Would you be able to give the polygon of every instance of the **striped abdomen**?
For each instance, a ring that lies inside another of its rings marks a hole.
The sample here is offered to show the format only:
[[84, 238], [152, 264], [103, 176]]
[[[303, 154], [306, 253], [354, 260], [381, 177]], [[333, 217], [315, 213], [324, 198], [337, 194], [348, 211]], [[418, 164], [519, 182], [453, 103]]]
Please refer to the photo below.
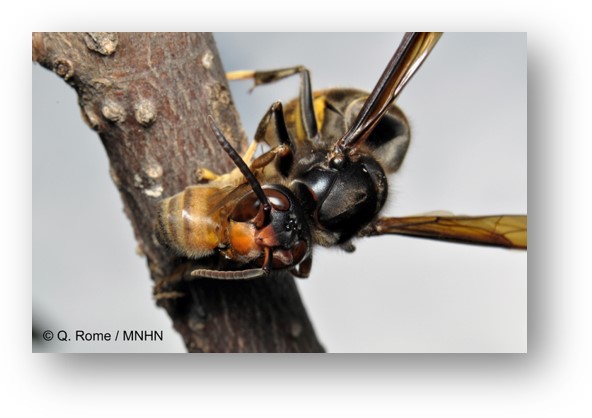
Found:
[[200, 258], [212, 254], [224, 238], [226, 227], [226, 221], [219, 210], [212, 211], [209, 203], [213, 194], [219, 191], [218, 188], [198, 186], [192, 186], [177, 194], [164, 200], [161, 204], [159, 216], [159, 239], [182, 255], [193, 258]]

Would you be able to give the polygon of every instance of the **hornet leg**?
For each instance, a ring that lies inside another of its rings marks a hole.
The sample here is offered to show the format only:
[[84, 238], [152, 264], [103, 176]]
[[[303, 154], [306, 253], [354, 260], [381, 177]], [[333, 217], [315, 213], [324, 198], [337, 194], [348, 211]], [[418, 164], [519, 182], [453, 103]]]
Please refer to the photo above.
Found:
[[254, 79], [254, 85], [252, 89], [257, 86], [275, 82], [296, 74], [300, 74], [299, 115], [297, 122], [297, 130], [300, 137], [300, 128], [303, 131], [304, 139], [313, 140], [318, 134], [318, 128], [314, 108], [312, 91], [309, 70], [303, 66], [264, 71], [241, 70], [225, 73], [228, 80], [233, 80]]

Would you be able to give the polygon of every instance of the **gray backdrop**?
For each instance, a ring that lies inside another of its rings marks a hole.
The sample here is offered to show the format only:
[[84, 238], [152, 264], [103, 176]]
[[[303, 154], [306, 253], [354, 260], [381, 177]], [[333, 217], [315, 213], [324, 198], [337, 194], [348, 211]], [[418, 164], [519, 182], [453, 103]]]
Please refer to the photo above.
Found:
[[[135, 254], [135, 242], [116, 190], [109, 177], [107, 159], [97, 136], [81, 121], [74, 91], [53, 73], [33, 65], [33, 321], [39, 329], [114, 333], [118, 330], [164, 330], [164, 343], [68, 343], [56, 341], [32, 347], [34, 351], [135, 352], [185, 351], [180, 337], [173, 331], [165, 311], [156, 307], [151, 299], [151, 286], [144, 259]], [[355, 254], [317, 247], [311, 278], [297, 283], [321, 341], [329, 352], [526, 352], [526, 253], [394, 237], [381, 237], [358, 241]], [[411, 147], [401, 171], [391, 178], [391, 196], [385, 214], [404, 215], [442, 209], [464, 214], [527, 213], [527, 127], [526, 34], [487, 34], [447, 33], [398, 100], [412, 122], [413, 136]], [[226, 70], [246, 68], [264, 69], [303, 64], [311, 69], [314, 88], [353, 87], [371, 89], [400, 40], [401, 34], [226, 34], [215, 35]], [[297, 78], [247, 93], [249, 82], [234, 82], [231, 90], [250, 138], [262, 114], [275, 99], [286, 101], [298, 94]]]

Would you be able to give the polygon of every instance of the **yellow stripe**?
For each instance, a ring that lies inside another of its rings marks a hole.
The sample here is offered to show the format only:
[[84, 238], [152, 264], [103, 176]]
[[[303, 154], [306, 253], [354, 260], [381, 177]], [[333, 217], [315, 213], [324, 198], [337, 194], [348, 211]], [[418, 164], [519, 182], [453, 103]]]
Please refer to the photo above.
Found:
[[[314, 111], [319, 133], [322, 129], [324, 119], [326, 104], [325, 97], [326, 96], [322, 95], [315, 98], [313, 102]], [[296, 106], [294, 115], [296, 120], [296, 131], [297, 139], [301, 141], [307, 140], [301, 117], [300, 102], [298, 101]]]

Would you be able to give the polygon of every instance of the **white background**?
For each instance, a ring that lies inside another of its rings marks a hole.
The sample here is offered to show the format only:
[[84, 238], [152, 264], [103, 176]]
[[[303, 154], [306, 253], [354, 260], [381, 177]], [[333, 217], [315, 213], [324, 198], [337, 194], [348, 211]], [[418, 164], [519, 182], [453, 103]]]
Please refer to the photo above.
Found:
[[[13, 64], [0, 67], [5, 84], [1, 111], [5, 117], [1, 175], [7, 203], [0, 210], [6, 223], [4, 299], [2, 305], [3, 330], [1, 387], [5, 396], [2, 408], [14, 412], [50, 416], [110, 415], [119, 416], [184, 413], [272, 416], [316, 415], [321, 414], [411, 416], [474, 416], [541, 417], [590, 415], [589, 390], [591, 340], [589, 330], [590, 312], [589, 213], [590, 146], [589, 131], [590, 55], [585, 53], [591, 40], [587, 30], [589, 17], [579, 2], [542, 3], [513, 1], [444, 3], [432, 1], [391, 5], [371, 1], [343, 3], [337, 11], [332, 3], [301, 1], [299, 7], [277, 10], [256, 2], [216, 3], [187, 10], [173, 0], [164, 9], [146, 1], [143, 8], [107, 1], [74, 17], [65, 17], [64, 12], [80, 10], [80, 3], [58, 1], [31, 8], [29, 2], [16, 3], [3, 27], [5, 57]], [[107, 29], [152, 30], [180, 30], [209, 29], [244, 30], [256, 28], [270, 30], [390, 30], [394, 28], [461, 30], [525, 30], [529, 32], [529, 168], [531, 173], [529, 224], [529, 351], [527, 355], [251, 356], [63, 356], [30, 354], [31, 250], [31, 158], [28, 86], [29, 82], [30, 30], [86, 29], [99, 23]]]
[[[180, 338], [172, 330], [164, 310], [156, 308], [150, 298], [150, 284], [144, 260], [134, 254], [135, 243], [117, 192], [109, 177], [107, 160], [97, 136], [81, 122], [73, 90], [48, 70], [35, 66], [33, 76], [33, 303], [34, 319], [41, 329], [116, 333], [116, 329], [165, 330], [165, 343], [53, 343], [38, 350], [73, 351], [184, 351]], [[395, 237], [358, 240], [355, 254], [316, 248], [311, 278], [298, 283], [319, 338], [329, 352], [526, 352], [526, 253]], [[384, 213], [406, 215], [445, 209], [461, 214], [526, 213], [526, 34], [445, 34], [430, 57], [401, 95], [399, 102], [412, 123], [412, 144], [400, 174], [392, 176], [390, 205]], [[350, 86], [371, 90], [400, 41], [401, 34], [217, 34], [216, 38], [226, 70], [249, 68], [267, 69], [303, 64], [310, 68], [314, 88]], [[286, 102], [298, 93], [298, 77], [285, 82], [259, 88], [249, 95], [250, 82], [232, 84], [233, 95], [250, 139], [264, 111], [278, 98]]]

